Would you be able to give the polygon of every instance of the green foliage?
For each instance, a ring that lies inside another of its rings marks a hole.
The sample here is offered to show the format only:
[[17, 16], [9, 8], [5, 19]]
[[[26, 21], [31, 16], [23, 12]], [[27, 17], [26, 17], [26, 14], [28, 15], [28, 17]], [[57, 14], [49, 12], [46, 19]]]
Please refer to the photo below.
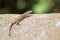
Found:
[[25, 0], [17, 0], [17, 8], [20, 9], [24, 9], [26, 6], [26, 4]]
[[6, 8], [2, 8], [4, 9], [0, 9], [0, 14], [4, 14], [9, 13], [9, 10]]
[[33, 12], [37, 14], [38, 13], [46, 13], [50, 11], [51, 11], [51, 10], [53, 6], [53, 1], [51, 0], [38, 0], [38, 2], [32, 6], [32, 8]]
[[[43, 13], [50, 12], [53, 7], [53, 3], [52, 2], [54, 1], [50, 0], [28, 0], [27, 2], [24, 0], [17, 0], [17, 5], [16, 3], [18, 10], [10, 10], [6, 8], [0, 9], [0, 13], [4, 13], [2, 14], [7, 13], [20, 13], [18, 12], [22, 13], [26, 10], [31, 9], [33, 9], [31, 10], [35, 13]], [[1, 3], [1, 0], [0, 1]]]

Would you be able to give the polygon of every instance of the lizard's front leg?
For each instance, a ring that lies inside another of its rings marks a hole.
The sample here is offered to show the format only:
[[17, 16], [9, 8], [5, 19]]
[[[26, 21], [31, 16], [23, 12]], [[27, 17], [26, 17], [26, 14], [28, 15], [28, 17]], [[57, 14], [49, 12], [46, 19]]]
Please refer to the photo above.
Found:
[[9, 32], [9, 36], [11, 36], [11, 30], [13, 25], [16, 24], [17, 24], [26, 17], [31, 13], [33, 12], [30, 10], [28, 11], [16, 18], [17, 19], [13, 21], [15, 22], [12, 22], [11, 26], [10, 24]]

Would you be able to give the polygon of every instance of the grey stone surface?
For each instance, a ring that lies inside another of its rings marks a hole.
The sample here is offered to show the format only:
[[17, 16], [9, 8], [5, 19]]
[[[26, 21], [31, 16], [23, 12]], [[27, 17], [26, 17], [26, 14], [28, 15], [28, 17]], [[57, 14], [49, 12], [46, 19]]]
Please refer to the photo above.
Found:
[[31, 16], [23, 19], [19, 24], [20, 25], [15, 25], [17, 24], [13, 25], [11, 33], [11, 37], [9, 37], [9, 29], [12, 22], [13, 20], [14, 22], [15, 18], [16, 18], [20, 15], [16, 14], [0, 14], [0, 40], [60, 40], [60, 14], [58, 14], [60, 13], [56, 14], [52, 13], [54, 14], [31, 14]]

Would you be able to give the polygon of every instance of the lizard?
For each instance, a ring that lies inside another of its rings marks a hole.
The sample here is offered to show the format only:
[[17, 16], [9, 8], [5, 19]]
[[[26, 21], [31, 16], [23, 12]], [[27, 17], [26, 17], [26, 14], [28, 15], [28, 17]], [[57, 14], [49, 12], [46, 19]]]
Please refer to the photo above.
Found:
[[11, 30], [13, 25], [15, 24], [19, 24], [20, 20], [21, 21], [31, 13], [33, 12], [30, 10], [28, 10], [28, 11], [17, 17], [11, 24], [9, 30], [9, 36], [11, 36]]

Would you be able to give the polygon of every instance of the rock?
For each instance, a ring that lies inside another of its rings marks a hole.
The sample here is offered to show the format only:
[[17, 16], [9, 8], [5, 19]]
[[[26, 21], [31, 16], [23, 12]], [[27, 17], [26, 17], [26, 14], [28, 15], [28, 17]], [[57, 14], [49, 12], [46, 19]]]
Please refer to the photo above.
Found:
[[0, 40], [60, 40], [60, 14], [58, 13], [59, 14], [52, 13], [54, 14], [31, 14], [31, 16], [23, 19], [19, 24], [20, 25], [15, 25], [17, 24], [13, 25], [11, 32], [11, 37], [9, 37], [9, 30], [12, 20], [16, 20], [14, 19], [16, 18], [20, 15], [18, 14], [0, 14]]

